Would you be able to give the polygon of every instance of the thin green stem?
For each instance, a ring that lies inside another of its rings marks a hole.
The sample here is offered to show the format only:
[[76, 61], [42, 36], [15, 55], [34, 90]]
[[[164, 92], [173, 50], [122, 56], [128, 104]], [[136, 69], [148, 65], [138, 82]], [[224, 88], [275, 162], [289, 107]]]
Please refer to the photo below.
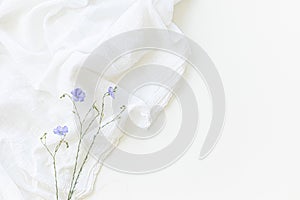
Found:
[[[91, 120], [88, 126], [84, 132], [80, 131], [80, 136], [78, 145], [77, 150], [75, 161], [74, 168], [71, 181], [70, 188], [68, 194], [68, 200], [69, 200], [72, 198], [74, 191], [75, 188], [77, 184], [77, 181], [78, 179], [75, 180], [75, 174], [76, 176], [78, 162], [79, 156], [80, 148], [82, 141], [83, 138], [86, 134], [92, 125], [99, 115], [99, 112], [96, 106], [95, 105], [95, 101], [92, 106], [86, 114], [82, 123], [81, 121], [81, 127], [82, 129], [82, 125], [85, 121], [90, 112], [94, 109], [96, 110], [98, 114]], [[108, 97], [108, 93], [105, 93], [102, 98], [102, 107], [101, 116], [103, 116], [104, 104], [104, 99], [107, 95]], [[71, 97], [67, 94], [66, 95], [72, 100], [73, 104], [74, 102]], [[81, 170], [77, 173], [81, 173], [82, 169]], [[75, 109], [76, 111], [76, 113], [78, 113], [77, 109]], [[76, 108], [76, 105], [75, 106]], [[80, 120], [80, 117], [79, 118]]]
[[68, 196], [68, 200], [71, 199], [71, 196], [70, 196], [73, 184], [74, 181], [77, 168], [79, 155], [81, 143], [82, 142], [81, 135], [78, 143], [78, 145], [76, 155], [74, 167], [72, 177], [69, 191]]
[[95, 101], [92, 105], [92, 106], [88, 111], [83, 119], [82, 124], [84, 124], [87, 118], [91, 112], [95, 107], [96, 102]]
[[51, 152], [47, 145], [46, 140], [46, 134], [47, 136], [46, 132], [43, 137], [40, 138], [41, 141], [43, 145], [46, 149], [50, 155], [53, 161], [54, 176], [55, 180], [55, 186], [56, 200], [59, 200], [58, 184], [57, 171], [56, 159], [56, 155], [59, 149], [63, 142], [64, 143], [67, 145], [68, 148], [68, 143], [64, 140], [65, 138], [64, 136], [56, 146], [53, 154], [52, 152]]
[[105, 103], [104, 102], [106, 96], [107, 98], [108, 94], [109, 93], [105, 93], [102, 97], [101, 113], [100, 111], [99, 113], [99, 111], [95, 104], [94, 103], [93, 108], [97, 111], [97, 115], [91, 120], [88, 126], [84, 132], [83, 131], [82, 138], [87, 134], [87, 133], [91, 126], [96, 120], [100, 115], [100, 118], [99, 123], [100, 125], [104, 116], [104, 107]]
[[73, 99], [69, 94], [66, 93], [62, 95], [61, 98], [63, 98], [67, 96], [70, 100], [72, 103], [75, 110], [74, 113], [77, 117], [80, 124], [80, 128], [82, 129], [83, 124], [82, 123], [80, 115], [77, 107], [76, 104]]
[[76, 188], [76, 186], [77, 184], [82, 171], [87, 161], [91, 150], [94, 145], [96, 139], [100, 132], [100, 130], [109, 124], [120, 118], [121, 115], [125, 110], [126, 109], [125, 106], [121, 107], [122, 110], [121, 110], [119, 114], [110, 121], [105, 124], [102, 126], [101, 126], [103, 118], [104, 118], [104, 100], [107, 95], [108, 97], [108, 93], [105, 93], [102, 98], [101, 115], [100, 113], [99, 127], [96, 133], [93, 137], [92, 141], [85, 156], [81, 166], [79, 170], [74, 184], [70, 195], [70, 199], [67, 200], [70, 200]]
[[[74, 112], [76, 115], [80, 124], [80, 137], [77, 148], [75, 160], [73, 171], [70, 187], [68, 195], [68, 199], [72, 198], [70, 196], [70, 195], [74, 181], [75, 176], [77, 169], [78, 162], [80, 149], [81, 144], [82, 140], [81, 137], [82, 139], [83, 122], [82, 120], [81, 122], [81, 118], [77, 107], [76, 104], [72, 98], [69, 94], [65, 94], [61, 97], [63, 97], [67, 96], [70, 100], [72, 103], [75, 110], [75, 112]], [[90, 109], [87, 114], [85, 116], [84, 121], [85, 121], [90, 111]]]
[[[70, 189], [68, 195], [68, 200], [70, 200], [72, 197], [76, 186], [78, 181], [78, 178], [75, 179], [76, 169], [77, 171], [78, 157], [79, 151], [81, 142], [84, 136], [88, 131], [91, 126], [97, 118], [99, 116], [99, 112], [97, 108], [95, 107], [95, 103], [92, 107], [96, 109], [98, 113], [91, 121], [86, 129], [83, 134], [80, 134], [80, 138], [78, 147], [77, 152], [76, 158], [75, 165], [73, 173], [72, 178]], [[104, 100], [107, 95], [107, 93], [105, 93], [102, 98], [102, 103], [101, 116], [100, 118], [104, 117], [103, 116], [104, 104]], [[79, 176], [81, 172], [83, 167], [81, 167], [78, 173], [78, 177]], [[74, 184], [74, 179], [75, 181], [75, 183]], [[90, 112], [89, 110], [88, 112]]]
[[53, 163], [54, 169], [55, 183], [56, 198], [56, 200], [58, 200], [59, 199], [58, 188], [57, 171], [56, 166], [56, 160], [54, 156], [53, 158]]
[[40, 138], [41, 142], [45, 148], [51, 156], [52, 158], [53, 156], [53, 154], [52, 153], [48, 147], [46, 141], [46, 137], [47, 133], [46, 133]]
[[88, 131], [91, 127], [92, 125], [100, 115], [100, 114], [96, 106], [94, 104], [93, 108], [97, 111], [97, 115], [92, 119], [85, 130], [82, 135], [82, 138], [81, 139], [86, 135]]

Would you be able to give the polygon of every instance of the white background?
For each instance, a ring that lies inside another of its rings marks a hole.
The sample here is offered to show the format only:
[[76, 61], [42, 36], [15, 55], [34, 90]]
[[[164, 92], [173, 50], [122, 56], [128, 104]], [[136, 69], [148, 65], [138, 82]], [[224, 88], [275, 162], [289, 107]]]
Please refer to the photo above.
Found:
[[[202, 82], [197, 75], [192, 73], [187, 75], [196, 93], [200, 103], [201, 120], [198, 137], [185, 156], [172, 166], [164, 170], [153, 174], [141, 175], [133, 175], [123, 174], [104, 168], [100, 174], [93, 193], [91, 199], [118, 200], [146, 200], [161, 199], [218, 200], [222, 199], [241, 200], [300, 200], [299, 188], [300, 184], [300, 133], [299, 128], [300, 112], [299, 68], [300, 38], [300, 5], [298, 0], [254, 0], [250, 1], [242, 0], [185, 0], [175, 7], [174, 21], [184, 33], [203, 47], [215, 63], [220, 73], [224, 83], [227, 100], [226, 122], [222, 138], [210, 156], [204, 160], [198, 160], [199, 153], [208, 121], [204, 119], [210, 117], [207, 98]], [[169, 117], [178, 115], [178, 105], [174, 102], [166, 109]], [[177, 119], [170, 117], [169, 122]]]

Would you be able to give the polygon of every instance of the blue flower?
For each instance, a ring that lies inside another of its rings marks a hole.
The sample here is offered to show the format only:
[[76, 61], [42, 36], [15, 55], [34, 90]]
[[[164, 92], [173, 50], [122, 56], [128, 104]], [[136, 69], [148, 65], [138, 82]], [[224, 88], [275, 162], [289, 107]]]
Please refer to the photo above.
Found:
[[83, 102], [86, 96], [85, 92], [81, 89], [79, 88], [74, 89], [72, 92], [71, 92], [73, 100], [76, 102]]
[[68, 127], [66, 126], [63, 127], [59, 126], [53, 130], [54, 134], [60, 135], [61, 136], [65, 136], [66, 134], [67, 132], [68, 134]]
[[117, 89], [110, 86], [108, 89], [108, 93], [110, 97], [111, 96], [114, 100], [115, 98], [115, 90]]

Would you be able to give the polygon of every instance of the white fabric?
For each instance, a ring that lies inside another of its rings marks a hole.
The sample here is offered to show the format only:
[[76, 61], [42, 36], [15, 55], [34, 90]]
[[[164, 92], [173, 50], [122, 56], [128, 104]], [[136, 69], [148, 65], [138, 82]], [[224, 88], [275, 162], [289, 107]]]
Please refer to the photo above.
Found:
[[[70, 144], [70, 149], [66, 150], [62, 149], [58, 155], [59, 186], [61, 198], [65, 197], [67, 191], [74, 159], [74, 153], [77, 141], [76, 128], [71, 110], [71, 105], [66, 101], [59, 100], [59, 95], [72, 89], [76, 79], [76, 73], [90, 53], [105, 40], [112, 36], [122, 32], [145, 27], [151, 27], [178, 30], [172, 22], [173, 6], [179, 1], [166, 0], [32, 0], [1, 0], [0, 5], [0, 73], [1, 77], [0, 86], [0, 169], [1, 184], [0, 195], [1, 199], [54, 199], [54, 186], [51, 160], [39, 141], [40, 136], [46, 131], [50, 133], [56, 125], [68, 125], [70, 130], [67, 138]], [[92, 190], [99, 166], [91, 159], [87, 165], [86, 169], [81, 177], [75, 199], [87, 196]], [[147, 99], [153, 103], [161, 102], [162, 106], [166, 106], [169, 96], [164, 90], [156, 99]], [[115, 136], [111, 136], [113, 125], [106, 130], [106, 134], [116, 140], [120, 137], [120, 132]], [[135, 122], [142, 127], [147, 127], [152, 122], [138, 121]], [[51, 135], [48, 142], [52, 146], [57, 140], [57, 136]], [[166, 65], [173, 62], [171, 57], [167, 59]], [[122, 69], [118, 75], [122, 76]]]

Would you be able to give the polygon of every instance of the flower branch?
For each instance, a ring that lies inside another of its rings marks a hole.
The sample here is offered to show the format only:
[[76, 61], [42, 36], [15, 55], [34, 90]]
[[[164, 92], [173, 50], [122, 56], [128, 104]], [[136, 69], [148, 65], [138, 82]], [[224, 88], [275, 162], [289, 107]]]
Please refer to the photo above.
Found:
[[[119, 119], [124, 111], [127, 110], [125, 106], [120, 107], [120, 112], [114, 117], [109, 121], [103, 125], [102, 124], [104, 118], [105, 102], [105, 98], [109, 96], [115, 100], [115, 94], [117, 90], [117, 87], [109, 87], [106, 93], [104, 93], [102, 97], [101, 108], [99, 109], [95, 101], [86, 113], [82, 119], [77, 107], [77, 103], [84, 102], [86, 96], [85, 92], [78, 88], [74, 89], [71, 93], [71, 95], [66, 93], [59, 98], [69, 97], [68, 98], [73, 105], [73, 112], [76, 116], [80, 125], [79, 132], [79, 138], [76, 151], [74, 165], [70, 182], [70, 187], [68, 193], [67, 200], [71, 200], [73, 196], [81, 174], [84, 167], [89, 157], [90, 152], [94, 145], [97, 137], [101, 133], [101, 129]], [[69, 145], [65, 139], [68, 129], [67, 125], [63, 127], [59, 126], [53, 130], [54, 134], [61, 136], [61, 138], [55, 147], [53, 151], [50, 150], [46, 142], [47, 136], [46, 132], [40, 139], [43, 145], [52, 158], [53, 162], [54, 177], [55, 181], [56, 200], [60, 199], [59, 198], [58, 185], [57, 166], [56, 155], [63, 143], [68, 149]], [[84, 137], [88, 132], [96, 121], [98, 127], [96, 133], [94, 133], [92, 140], [85, 155], [81, 155], [80, 155], [82, 143]], [[92, 119], [88, 121], [88, 117], [92, 112], [93, 110], [96, 111], [96, 115], [92, 117]], [[81, 156], [83, 156], [83, 160], [79, 168], [79, 161]], [[99, 121], [97, 122], [98, 117]]]

